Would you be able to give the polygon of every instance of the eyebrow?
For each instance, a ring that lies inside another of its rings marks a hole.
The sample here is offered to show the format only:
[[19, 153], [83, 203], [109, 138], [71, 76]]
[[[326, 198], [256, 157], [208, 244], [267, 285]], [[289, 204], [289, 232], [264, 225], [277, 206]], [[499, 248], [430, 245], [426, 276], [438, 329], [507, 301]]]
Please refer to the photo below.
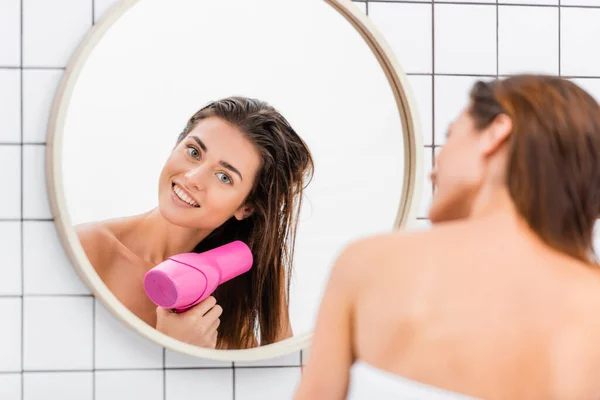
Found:
[[[243, 180], [242, 174], [240, 173], [238, 169], [237, 169], [229, 163], [222, 160], [218, 162], [225, 168], [231, 171], [239, 176], [240, 180]], [[196, 136], [191, 135], [190, 137], [197, 143], [204, 152], [208, 152], [207, 148], [205, 144], [201, 139]]]

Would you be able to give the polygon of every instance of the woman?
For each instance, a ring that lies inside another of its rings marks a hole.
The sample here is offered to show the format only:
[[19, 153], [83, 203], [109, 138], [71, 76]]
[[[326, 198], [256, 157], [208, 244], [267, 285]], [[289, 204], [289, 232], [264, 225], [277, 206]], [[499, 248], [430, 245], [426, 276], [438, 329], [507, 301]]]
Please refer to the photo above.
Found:
[[[224, 349], [242, 349], [276, 342], [292, 335], [288, 314], [288, 299], [297, 219], [301, 205], [303, 190], [313, 171], [313, 161], [307, 146], [290, 125], [273, 107], [255, 99], [232, 97], [210, 103], [192, 116], [163, 167], [159, 180], [158, 207], [140, 215], [78, 226], [80, 240], [90, 261], [107, 286], [123, 304], [148, 324], [177, 339], [200, 346]], [[144, 293], [143, 278], [146, 272], [172, 255], [188, 252], [202, 252], [239, 239], [250, 246], [255, 263], [250, 271], [219, 286], [212, 296], [185, 312], [177, 314], [156, 307]]]
[[432, 179], [437, 188], [429, 214], [433, 229], [422, 232], [385, 234], [354, 243], [341, 254], [334, 267], [319, 314], [312, 348], [296, 400], [359, 398], [361, 393], [369, 393], [371, 398], [399, 398], [412, 391], [415, 398], [440, 399], [471, 397], [490, 399], [588, 399], [600, 397], [600, 345], [600, 281], [592, 245], [594, 224], [600, 212], [600, 107], [592, 97], [571, 82], [555, 77], [523, 75], [487, 83], [477, 82], [472, 89], [468, 106], [449, 128], [447, 143], [439, 154]]

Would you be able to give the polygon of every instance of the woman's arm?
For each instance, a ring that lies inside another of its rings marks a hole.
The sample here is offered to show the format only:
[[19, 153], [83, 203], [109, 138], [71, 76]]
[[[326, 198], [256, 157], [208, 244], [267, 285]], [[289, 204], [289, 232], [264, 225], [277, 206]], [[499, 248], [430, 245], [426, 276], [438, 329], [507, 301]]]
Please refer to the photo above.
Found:
[[354, 270], [356, 251], [354, 247], [345, 250], [340, 256], [333, 267], [326, 290], [321, 303], [307, 365], [304, 369], [303, 376], [294, 400], [341, 400], [346, 398], [349, 379], [349, 370], [354, 360], [352, 338], [352, 325], [353, 301], [357, 288]]

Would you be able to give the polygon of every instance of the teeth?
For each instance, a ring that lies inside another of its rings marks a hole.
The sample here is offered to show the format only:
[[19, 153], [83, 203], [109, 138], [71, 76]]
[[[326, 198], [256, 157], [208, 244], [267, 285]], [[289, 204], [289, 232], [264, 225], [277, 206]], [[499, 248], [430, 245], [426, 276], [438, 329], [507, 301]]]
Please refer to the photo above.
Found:
[[173, 189], [175, 193], [180, 199], [194, 207], [198, 207], [198, 204], [192, 199], [188, 196], [186, 194], [179, 186], [175, 185]]

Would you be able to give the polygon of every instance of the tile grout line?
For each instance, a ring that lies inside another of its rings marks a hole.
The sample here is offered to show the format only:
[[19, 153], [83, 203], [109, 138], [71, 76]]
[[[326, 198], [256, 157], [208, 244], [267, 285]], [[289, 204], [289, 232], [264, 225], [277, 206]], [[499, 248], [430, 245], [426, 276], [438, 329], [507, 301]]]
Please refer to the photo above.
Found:
[[[29, 369], [25, 371], [29, 374], [46, 374], [65, 373], [88, 372], [132, 372], [155, 371], [163, 371], [163, 367], [155, 367], [145, 368], [141, 367], [139, 368], [121, 368], [79, 369]], [[232, 370], [232, 366], [223, 367], [214, 366], [210, 367], [170, 367], [165, 370], [178, 371], [213, 371]], [[236, 367], [236, 369], [247, 370], [254, 370], [290, 369], [299, 368], [299, 365], [267, 365], [263, 366], [259, 365], [250, 365], [248, 366]], [[0, 371], [0, 376], [5, 375], [19, 373], [18, 370], [8, 370], [4, 371]]]
[[498, 79], [499, 75], [499, 0], [496, 0], [496, 80]]
[[232, 362], [232, 399], [235, 400], [236, 400], [236, 369], [235, 364], [236, 363]]
[[164, 346], [162, 349], [162, 363], [163, 383], [163, 400], [167, 400], [166, 387], [166, 349]]
[[[436, 75], [435, 66], [435, 3], [436, 2], [432, 1], [432, 15], [431, 19], [432, 23], [432, 74], [431, 78], [432, 94], [432, 111], [431, 115], [432, 121], [431, 127], [432, 125], [431, 137], [432, 141], [431, 150], [431, 164], [429, 167], [433, 170], [435, 163], [435, 136], [436, 132], [435, 123], [435, 79]], [[431, 187], [431, 192], [433, 197], [434, 183], [430, 179], [429, 184]], [[427, 177], [425, 176], [426, 181], [427, 183]]]
[[23, 169], [23, 148], [24, 134], [23, 123], [24, 119], [23, 114], [23, 57], [23, 24], [24, 0], [20, 0], [20, 63], [19, 61], [20, 68], [20, 100], [20, 161], [20, 247], [21, 257], [20, 261], [21, 271], [21, 355], [21, 400], [24, 400], [25, 394], [24, 370], [25, 340], [24, 330], [25, 306], [24, 287], [25, 283], [24, 268], [24, 224], [23, 219], [24, 215], [23, 210], [24, 205], [23, 194], [23, 176], [24, 178]]

